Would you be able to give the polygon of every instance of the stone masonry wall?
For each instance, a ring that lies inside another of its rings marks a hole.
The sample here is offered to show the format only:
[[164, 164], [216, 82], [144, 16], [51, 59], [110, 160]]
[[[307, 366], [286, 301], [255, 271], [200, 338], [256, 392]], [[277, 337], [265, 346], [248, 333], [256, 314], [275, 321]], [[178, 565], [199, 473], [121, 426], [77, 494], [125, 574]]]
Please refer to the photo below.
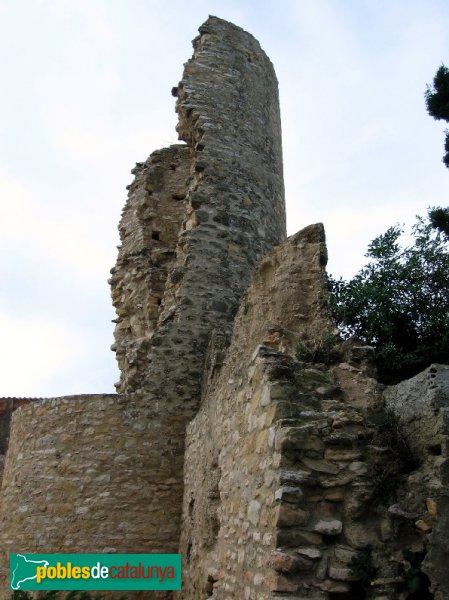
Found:
[[[360, 550], [373, 543], [381, 550], [391, 531], [383, 515], [372, 515], [370, 463], [383, 459], [382, 449], [369, 446], [374, 433], [366, 423], [368, 412], [377, 410], [382, 402], [369, 360], [370, 349], [341, 345], [329, 317], [327, 285], [324, 268], [327, 258], [322, 226], [311, 226], [289, 239], [261, 262], [235, 322], [233, 340], [226, 361], [218, 351], [208, 364], [209, 374], [200, 411], [188, 427], [181, 546], [184, 562], [185, 584], [181, 598], [240, 598], [262, 600], [271, 598], [324, 599], [342, 597], [363, 598], [348, 565]], [[374, 586], [376, 597], [388, 590], [389, 579], [381, 577]]]
[[[159, 531], [175, 540], [178, 535], [178, 523], [167, 520], [167, 506], [173, 493], [172, 486], [177, 481], [168, 479], [166, 473], [161, 474], [157, 497], [152, 493], [157, 470], [151, 451], [152, 439], [143, 435], [139, 422], [130, 427], [124, 420], [125, 397], [115, 395], [86, 395], [35, 401], [15, 411], [12, 420], [10, 440], [3, 480], [0, 519], [0, 598], [5, 599], [11, 597], [8, 590], [10, 553], [137, 553], [164, 552]], [[144, 592], [131, 597], [154, 598], [156, 593]], [[148, 472], [153, 476], [148, 484]], [[159, 523], [159, 530], [154, 526], [154, 522]]]
[[[141, 442], [130, 428], [123, 428], [120, 399], [113, 395], [87, 395], [33, 401], [14, 412], [2, 488], [0, 537], [1, 559], [0, 565], [2, 598], [10, 597], [7, 591], [9, 576], [9, 553], [31, 552], [81, 552], [128, 551], [132, 548], [148, 551], [149, 545], [143, 542], [148, 535], [144, 516], [147, 511], [145, 486], [134, 470], [134, 456], [141, 453]], [[130, 523], [127, 516], [128, 510], [140, 510], [140, 522]], [[130, 507], [136, 495], [141, 499], [141, 506]]]
[[184, 560], [185, 585], [182, 597], [191, 599], [214, 598], [253, 598], [259, 600], [271, 597], [271, 590], [283, 590], [284, 583], [269, 566], [277, 543], [277, 530], [285, 524], [302, 524], [303, 515], [280, 505], [281, 484], [279, 470], [282, 458], [276, 443], [282, 399], [291, 394], [292, 384], [289, 377], [297, 343], [301, 340], [312, 340], [332, 327], [323, 306], [326, 302], [324, 268], [326, 253], [322, 226], [311, 226], [291, 238], [262, 261], [240, 309], [235, 325], [233, 339], [227, 359], [222, 367], [219, 360], [212, 360], [208, 366], [209, 375], [200, 412], [188, 426], [181, 550]]
[[[186, 65], [182, 81], [175, 90], [179, 117], [178, 131], [189, 147], [176, 146], [154, 154], [145, 165], [138, 165], [120, 226], [122, 244], [111, 282], [114, 303], [117, 309], [116, 348], [120, 365], [125, 367], [124, 356], [131, 353], [132, 369], [124, 368], [119, 392], [146, 391], [148, 380], [153, 388], [162, 379], [166, 406], [174, 401], [187, 412], [194, 414], [200, 391], [198, 380], [210, 332], [214, 328], [230, 330], [241, 296], [259, 259], [276, 244], [285, 239], [285, 219], [280, 122], [277, 83], [272, 65], [254, 38], [238, 27], [211, 16], [200, 29], [200, 36], [194, 40], [194, 55]], [[179, 372], [167, 382], [164, 373], [168, 353]], [[177, 383], [176, 399], [170, 400], [171, 381], [183, 379], [185, 389]], [[135, 361], [133, 346], [144, 347]], [[180, 364], [177, 357], [191, 356]], [[155, 270], [163, 259], [164, 269]]]

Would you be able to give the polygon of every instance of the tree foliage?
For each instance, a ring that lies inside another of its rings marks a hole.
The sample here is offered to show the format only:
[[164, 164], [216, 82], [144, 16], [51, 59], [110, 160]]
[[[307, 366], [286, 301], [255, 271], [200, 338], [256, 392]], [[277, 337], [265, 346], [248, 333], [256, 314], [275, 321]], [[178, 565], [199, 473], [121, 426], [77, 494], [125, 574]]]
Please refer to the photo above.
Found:
[[[449, 123], [449, 70], [445, 65], [441, 65], [438, 69], [434, 77], [432, 86], [428, 85], [425, 94], [426, 107], [430, 116], [437, 120], [443, 120]], [[446, 130], [445, 146], [445, 154], [442, 160], [449, 169], [449, 131]]]
[[350, 281], [330, 279], [333, 294], [333, 312], [344, 338], [354, 336], [375, 347], [379, 379], [385, 383], [394, 383], [414, 375], [433, 362], [447, 363], [449, 359], [449, 256], [448, 237], [449, 209], [434, 208], [429, 210], [427, 219], [419, 217], [412, 229], [412, 244], [402, 248], [400, 241], [403, 229], [397, 225], [390, 228], [371, 242], [366, 255], [370, 260]]
[[446, 239], [449, 239], [449, 208], [444, 208], [438, 207], [429, 210], [429, 217], [430, 223], [434, 229], [436, 229], [446, 237]]

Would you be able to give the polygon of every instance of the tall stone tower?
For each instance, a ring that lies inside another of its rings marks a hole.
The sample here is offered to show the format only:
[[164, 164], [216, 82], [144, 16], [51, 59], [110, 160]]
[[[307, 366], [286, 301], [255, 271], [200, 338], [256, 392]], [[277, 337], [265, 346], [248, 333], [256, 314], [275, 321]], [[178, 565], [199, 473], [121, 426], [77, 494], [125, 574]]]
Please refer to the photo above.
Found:
[[203, 373], [207, 352], [218, 338], [225, 346], [242, 295], [260, 258], [285, 238], [285, 217], [280, 120], [277, 83], [272, 64], [253, 37], [238, 27], [215, 17], [210, 17], [200, 28], [200, 35], [193, 41], [194, 55], [186, 64], [182, 80], [172, 92], [177, 98], [178, 132], [185, 145], [178, 145], [153, 153], [145, 163], [137, 165], [120, 226], [122, 244], [111, 281], [113, 300], [118, 315], [115, 348], [122, 375], [117, 391], [126, 396], [124, 414], [129, 427], [140, 423], [148, 444], [144, 452], [151, 457], [152, 472], [145, 475], [155, 515], [160, 512], [160, 491], [164, 491], [164, 518], [156, 520], [158, 547], [163, 551], [176, 551], [178, 546], [184, 455], [185, 426], [197, 412], [201, 397]]
[[[229, 332], [242, 294], [259, 259], [285, 238], [285, 218], [280, 119], [276, 76], [271, 63], [254, 38], [239, 27], [211, 16], [200, 28], [200, 35], [193, 41], [194, 55], [186, 64], [182, 80], [172, 92], [177, 98], [176, 107], [179, 117], [177, 132], [186, 145], [176, 145], [153, 153], [145, 163], [138, 163], [133, 171], [136, 176], [119, 226], [122, 244], [111, 281], [113, 301], [118, 314], [115, 347], [121, 372], [118, 391], [123, 393], [150, 392], [157, 396], [155, 385], [164, 390], [158, 399], [166, 406], [174, 401], [178, 415], [182, 399], [182, 412], [194, 414], [200, 395], [199, 373], [211, 331], [217, 329]], [[168, 356], [171, 360], [169, 377], [163, 376]]]

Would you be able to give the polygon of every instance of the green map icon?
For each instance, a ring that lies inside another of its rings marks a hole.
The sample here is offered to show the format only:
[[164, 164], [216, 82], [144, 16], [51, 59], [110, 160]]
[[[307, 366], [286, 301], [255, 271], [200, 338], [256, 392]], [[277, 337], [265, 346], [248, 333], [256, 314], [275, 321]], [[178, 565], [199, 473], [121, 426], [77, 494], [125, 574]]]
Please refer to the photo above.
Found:
[[24, 555], [20, 554], [10, 555], [10, 567], [11, 579], [10, 583], [11, 589], [16, 590], [21, 589], [21, 583], [32, 580], [37, 578], [36, 570], [37, 566], [48, 566], [49, 562], [45, 560], [30, 560]]

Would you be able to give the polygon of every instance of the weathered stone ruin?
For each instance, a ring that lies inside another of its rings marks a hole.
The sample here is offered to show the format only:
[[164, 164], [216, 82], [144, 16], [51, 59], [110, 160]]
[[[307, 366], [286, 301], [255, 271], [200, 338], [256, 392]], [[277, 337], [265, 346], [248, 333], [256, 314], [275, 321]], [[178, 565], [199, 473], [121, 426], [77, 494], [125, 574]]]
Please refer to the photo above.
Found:
[[183, 556], [183, 591], [178, 593], [137, 592], [131, 597], [236, 600], [449, 599], [449, 489], [448, 485], [449, 367], [436, 364], [417, 377], [385, 390], [376, 381], [371, 348], [340, 340], [330, 316], [326, 271], [327, 254], [323, 226], [313, 224], [286, 240], [280, 120], [276, 77], [271, 63], [254, 38], [240, 28], [212, 16], [201, 26], [180, 84], [174, 90], [181, 143], [155, 152], [143, 163], [137, 163], [120, 224], [121, 245], [110, 282], [117, 315], [114, 347], [122, 375], [115, 394], [77, 396], [48, 399], [3, 399], [0, 408], [1, 451], [6, 454], [0, 504], [1, 598], [9, 598], [8, 553], [83, 552], [126, 553], [181, 552]]

